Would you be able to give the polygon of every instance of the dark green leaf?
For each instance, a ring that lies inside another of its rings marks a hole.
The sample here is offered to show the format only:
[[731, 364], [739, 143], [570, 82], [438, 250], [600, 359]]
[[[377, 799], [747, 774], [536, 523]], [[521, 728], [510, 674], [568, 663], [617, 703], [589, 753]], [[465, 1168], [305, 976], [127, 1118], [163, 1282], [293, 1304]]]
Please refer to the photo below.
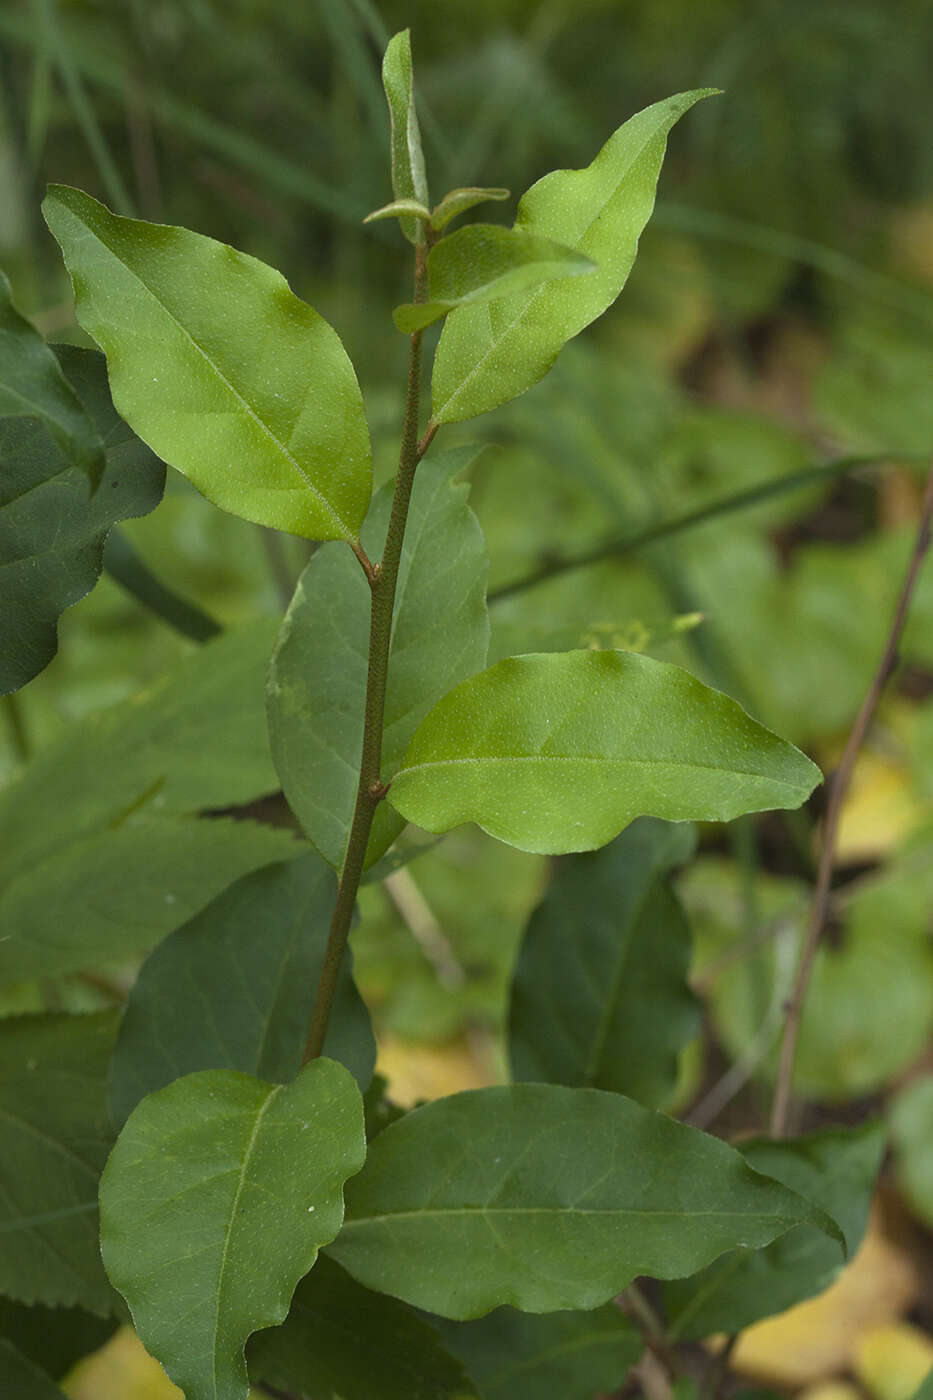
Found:
[[596, 1307], [618, 1293], [639, 1273], [666, 1279], [692, 1273], [732, 1247], [759, 1248], [804, 1221], [833, 1233], [837, 1229], [824, 1213], [787, 1188], [750, 1170], [738, 1153], [724, 1143], [619, 1096], [595, 1090], [524, 1084], [459, 1093], [414, 1110], [374, 1138], [364, 1170], [347, 1188], [347, 1220], [330, 1253], [362, 1283], [453, 1319], [469, 1319], [505, 1303], [533, 1313]]
[[26, 1305], [0, 1297], [0, 1335], [13, 1345], [24, 1357], [33, 1362], [54, 1379], [60, 1380], [81, 1358], [101, 1348], [119, 1326], [115, 1318], [95, 1316], [78, 1308], [52, 1308], [41, 1305]]
[[0, 1392], [6, 1400], [66, 1400], [62, 1392], [47, 1373], [17, 1351], [9, 1341], [0, 1337]]
[[438, 232], [442, 230], [454, 219], [463, 213], [481, 203], [491, 201], [503, 201], [509, 198], [510, 190], [496, 187], [460, 187], [447, 193], [434, 209], [430, 219], [432, 228]]
[[736, 702], [677, 667], [631, 653], [589, 650], [508, 658], [456, 687], [434, 706], [416, 731], [392, 784], [389, 799], [402, 816], [435, 833], [473, 820], [494, 836], [526, 850], [553, 854], [592, 849], [608, 842], [639, 814], [671, 820], [730, 820], [742, 813], [800, 805], [821, 777], [818, 769], [799, 751], [751, 719]]
[[55, 349], [82, 415], [89, 420], [92, 434], [103, 442], [106, 456], [102, 481], [92, 495], [84, 471], [52, 436], [47, 423], [31, 418], [0, 419], [0, 560], [0, 609], [3, 615], [3, 645], [0, 649], [0, 692], [9, 692], [29, 682], [53, 657], [57, 648], [56, 625], [60, 613], [91, 591], [101, 571], [105, 535], [117, 521], [151, 512], [161, 498], [165, 477], [164, 466], [116, 415], [110, 399], [103, 356], [93, 351], [63, 346]]
[[113, 1131], [106, 1109], [106, 1073], [116, 1028], [116, 1014], [110, 1012], [89, 1016], [50, 1015], [0, 1020], [0, 1115], [4, 1148], [0, 1157], [0, 1232], [4, 1238], [0, 1258], [0, 1291], [21, 1302], [82, 1307], [101, 1314], [112, 1310], [115, 1300], [101, 1265], [97, 1239], [97, 1182], [112, 1142]]
[[480, 1388], [484, 1400], [592, 1400], [597, 1392], [615, 1392], [644, 1350], [644, 1341], [632, 1322], [612, 1303], [588, 1312], [556, 1312], [541, 1316], [526, 1315], [509, 1308], [498, 1309], [484, 1318], [461, 1324], [440, 1319], [441, 1336], [455, 1354], [461, 1357]]
[[634, 261], [639, 236], [651, 214], [669, 130], [688, 109], [712, 91], [708, 89], [678, 95], [644, 110], [619, 128], [585, 170], [552, 171], [527, 191], [520, 202], [514, 228], [518, 231], [555, 240], [588, 256], [600, 269], [590, 277], [546, 283], [484, 305], [459, 309], [448, 318], [438, 347], [433, 376], [433, 418], [439, 422], [460, 421], [483, 413], [523, 392], [545, 375], [563, 345], [603, 312], [620, 293]]
[[65, 377], [53, 351], [30, 323], [17, 312], [12, 302], [12, 291], [6, 276], [0, 271], [0, 418], [17, 417], [35, 418], [46, 428], [69, 463], [85, 472], [96, 488], [104, 469], [104, 448], [97, 428], [74, 390]]
[[344, 1400], [468, 1400], [478, 1394], [461, 1364], [444, 1349], [435, 1329], [398, 1300], [364, 1289], [331, 1260], [322, 1256], [295, 1292], [288, 1318], [282, 1326], [256, 1335], [247, 1348], [250, 1374], [309, 1400], [330, 1400], [337, 1394]]
[[[269, 683], [269, 725], [273, 754], [288, 801], [310, 839], [333, 866], [340, 866], [353, 813], [360, 762], [369, 634], [370, 590], [358, 563], [348, 551], [335, 545], [319, 549], [301, 577], [272, 659]], [[422, 462], [413, 489], [397, 590], [383, 742], [383, 771], [387, 776], [397, 767], [413, 732], [432, 704], [454, 683], [484, 665], [489, 629], [485, 600], [487, 561], [482, 533], [467, 503], [467, 487], [451, 483], [475, 453], [463, 447]], [[391, 486], [378, 492], [361, 537], [372, 559], [381, 553], [391, 505]], [[384, 802], [378, 809], [368, 853], [370, 863], [383, 854], [405, 824]]]
[[74, 284], [78, 319], [106, 353], [114, 404], [140, 437], [216, 504], [245, 518], [311, 539], [355, 539], [369, 503], [371, 479], [369, 438], [359, 385], [338, 335], [319, 314], [292, 293], [282, 275], [252, 257], [186, 229], [122, 218], [80, 191], [53, 185], [42, 209], [62, 248]]
[[[415, 105], [410, 38], [410, 32], [407, 28], [393, 37], [386, 48], [382, 69], [382, 77], [388, 103], [391, 125], [391, 162], [393, 190], [396, 200], [413, 200], [424, 206], [428, 206], [429, 198], [420, 133]], [[400, 224], [407, 239], [414, 244], [424, 243], [424, 224], [418, 218], [402, 218]]]
[[[116, 1122], [121, 1125], [142, 1097], [193, 1071], [217, 1068], [236, 1069], [273, 1082], [289, 1082], [299, 1070], [323, 960], [336, 892], [334, 872], [318, 855], [312, 854], [256, 871], [235, 882], [189, 922], [173, 932], [145, 961], [126, 1005], [110, 1073], [110, 1110]], [[344, 958], [324, 1052], [350, 1069], [364, 1090], [369, 1085], [375, 1060], [375, 1044], [366, 1009], [352, 980], [349, 953]]]
[[913, 1400], [933, 1400], [933, 1369], [932, 1367], [927, 1376], [913, 1397]]
[[[717, 1332], [734, 1332], [827, 1289], [842, 1268], [838, 1248], [810, 1225], [801, 1225], [759, 1252], [736, 1251], [725, 1255], [696, 1277], [666, 1284], [664, 1294], [670, 1333], [674, 1337], [703, 1338]], [[832, 1129], [793, 1141], [757, 1140], [740, 1144], [743, 1155], [755, 1170], [769, 1175], [832, 1214], [845, 1235], [848, 1257], [854, 1256], [866, 1229], [869, 1207], [884, 1148], [883, 1126], [872, 1122], [855, 1129]]]
[[678, 1053], [699, 1028], [698, 1010], [687, 981], [691, 954], [689, 929], [679, 904], [663, 877], [668, 868], [689, 858], [695, 841], [692, 828], [641, 818], [600, 852], [566, 858], [558, 864], [554, 880], [528, 926], [513, 979], [509, 1031], [513, 1078], [622, 1092], [646, 1105], [662, 1107], [670, 1100], [677, 1078]]
[[394, 310], [393, 318], [398, 330], [410, 333], [423, 329], [459, 306], [481, 304], [535, 287], [546, 281], [595, 272], [596, 264], [580, 252], [549, 239], [496, 225], [473, 224], [440, 241], [427, 256], [431, 298], [426, 303], [402, 305]]
[[133, 1111], [114, 1148], [101, 1181], [101, 1249], [109, 1277], [127, 1299], [140, 1338], [190, 1400], [245, 1400], [249, 1389], [243, 1350], [251, 1332], [284, 1321], [296, 1283], [311, 1269], [320, 1246], [334, 1238], [343, 1217], [342, 1185], [360, 1169], [365, 1153], [361, 1096], [349, 1072], [331, 1060], [317, 1059], [305, 1067], [290, 1086], [273, 1086], [239, 1072], [213, 1070], [190, 1075], [149, 1096]]

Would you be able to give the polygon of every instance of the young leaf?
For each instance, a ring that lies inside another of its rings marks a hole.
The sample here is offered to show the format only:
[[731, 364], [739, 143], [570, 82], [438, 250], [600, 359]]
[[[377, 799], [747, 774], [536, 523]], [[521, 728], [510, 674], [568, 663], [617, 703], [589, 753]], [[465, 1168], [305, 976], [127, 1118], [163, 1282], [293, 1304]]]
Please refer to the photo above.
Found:
[[[410, 37], [410, 31], [406, 29], [393, 36], [386, 49], [382, 69], [383, 83], [388, 103], [391, 126], [391, 162], [393, 191], [396, 200], [413, 200], [424, 206], [428, 206], [429, 196], [420, 133], [415, 106]], [[419, 218], [400, 218], [400, 224], [406, 238], [413, 244], [424, 243], [424, 225]]]
[[592, 849], [608, 842], [638, 815], [652, 815], [669, 820], [730, 820], [742, 813], [801, 805], [820, 778], [819, 770], [799, 751], [751, 719], [736, 702], [673, 665], [631, 653], [589, 650], [508, 658], [456, 687], [434, 706], [416, 731], [390, 789], [390, 803], [406, 818], [435, 833], [473, 820], [494, 836], [527, 851], [555, 854]]
[[[49, 417], [53, 406], [46, 401], [44, 418], [0, 418], [0, 459], [4, 463], [0, 491], [0, 611], [3, 617], [3, 645], [0, 649], [0, 694], [27, 684], [53, 657], [57, 647], [56, 626], [60, 613], [91, 591], [100, 574], [105, 539], [112, 526], [123, 519], [148, 513], [160, 502], [164, 486], [165, 467], [116, 414], [109, 394], [104, 358], [99, 352], [58, 345], [54, 358], [64, 390], [57, 441]], [[62, 447], [69, 416], [64, 409], [74, 399], [73, 433], [97, 442], [105, 456], [102, 482], [89, 494], [86, 467], [74, 461], [78, 446]]]
[[[350, 552], [335, 545], [318, 550], [303, 574], [284, 623], [270, 666], [268, 709], [272, 751], [287, 799], [310, 839], [332, 865], [340, 866], [353, 813], [361, 752], [371, 597], [364, 575]], [[467, 486], [452, 483], [476, 452], [462, 447], [422, 462], [414, 483], [397, 590], [383, 741], [383, 772], [389, 776], [400, 761], [413, 732], [432, 704], [452, 685], [484, 665], [489, 632], [484, 592], [488, 565], [482, 532], [467, 502]], [[363, 544], [374, 559], [381, 553], [391, 505], [392, 486], [378, 492], [362, 533]], [[382, 855], [405, 824], [385, 802], [378, 808], [368, 852], [370, 864]]]
[[425, 205], [414, 199], [398, 199], [373, 211], [362, 220], [364, 224], [396, 217], [401, 220], [407, 216], [414, 216], [427, 221], [430, 217], [430, 212]]
[[523, 392], [546, 374], [562, 346], [605, 311], [620, 293], [634, 261], [638, 240], [654, 206], [655, 189], [670, 129], [687, 110], [714, 90], [706, 89], [678, 95], [645, 109], [619, 128], [586, 169], [554, 171], [529, 188], [519, 205], [514, 229], [527, 234], [553, 239], [586, 255], [598, 265], [598, 272], [587, 278], [547, 282], [488, 304], [456, 310], [447, 320], [438, 347], [433, 374], [433, 417], [436, 422], [460, 421], [484, 413]]
[[440, 241], [427, 256], [431, 297], [427, 303], [402, 305], [393, 311], [393, 320], [400, 331], [410, 333], [423, 329], [459, 306], [483, 303], [536, 286], [546, 281], [595, 272], [597, 265], [584, 255], [553, 240], [494, 225], [474, 224]]
[[86, 474], [94, 487], [98, 486], [104, 469], [104, 450], [100, 435], [76, 393], [65, 377], [53, 351], [30, 323], [16, 311], [12, 301], [12, 290], [6, 276], [0, 270], [0, 418], [23, 417], [37, 419], [52, 436], [66, 460]]
[[441, 1335], [448, 1347], [462, 1359], [480, 1387], [484, 1400], [592, 1400], [597, 1393], [614, 1392], [644, 1351], [644, 1341], [634, 1324], [612, 1303], [588, 1312], [556, 1312], [541, 1316], [527, 1315], [508, 1308], [497, 1309], [486, 1317], [462, 1324], [438, 1319]]
[[694, 843], [693, 828], [640, 818], [603, 850], [561, 860], [546, 896], [532, 916], [519, 955], [512, 986], [509, 1039], [513, 1078], [616, 1091], [655, 1108], [665, 1106], [676, 1084], [679, 1051], [700, 1029], [697, 1006], [688, 984], [691, 946], [688, 926], [680, 905], [663, 876], [670, 867], [689, 859]]
[[361, 1096], [349, 1072], [331, 1060], [317, 1059], [305, 1067], [290, 1086], [274, 1086], [235, 1071], [207, 1071], [191, 1075], [146, 1098], [131, 1114], [107, 1163], [100, 1185], [101, 1249], [108, 1276], [127, 1299], [140, 1338], [190, 1400], [245, 1400], [249, 1389], [243, 1350], [251, 1332], [284, 1321], [296, 1282], [311, 1269], [321, 1245], [333, 1239], [343, 1218], [342, 1184], [361, 1167], [365, 1153]]
[[460, 187], [447, 193], [434, 209], [430, 217], [431, 228], [437, 232], [443, 230], [452, 220], [480, 203], [492, 201], [503, 201], [509, 198], [510, 191], [504, 188], [490, 187]]
[[[173, 932], [145, 961], [126, 1005], [111, 1066], [109, 1100], [114, 1121], [121, 1125], [141, 1098], [190, 1072], [216, 1068], [236, 1069], [273, 1082], [289, 1082], [299, 1070], [324, 955], [330, 919], [336, 897], [336, 881], [332, 869], [314, 852], [303, 857], [266, 867], [236, 881], [190, 921]], [[375, 1044], [366, 1008], [352, 980], [349, 952], [344, 960], [324, 1052], [350, 1069], [364, 1091], [369, 1084], [375, 1060]]]
[[356, 539], [370, 497], [371, 469], [369, 437], [359, 387], [351, 364], [335, 331], [309, 306], [293, 294], [281, 274], [239, 251], [189, 230], [119, 217], [79, 190], [53, 185], [42, 209], [62, 249], [74, 284], [78, 319], [106, 353], [114, 404], [129, 424], [166, 461], [187, 476], [208, 499], [242, 517], [311, 539]]
[[100, 1314], [112, 1311], [116, 1300], [102, 1269], [97, 1240], [97, 1182], [112, 1142], [113, 1132], [106, 1109], [106, 1073], [116, 1028], [115, 1012], [88, 1016], [45, 1015], [0, 1019], [0, 1114], [3, 1120], [3, 1151], [0, 1155], [0, 1232], [4, 1238], [0, 1259], [0, 1292], [22, 1302], [78, 1306]]
[[443, 1347], [435, 1329], [400, 1301], [363, 1288], [332, 1260], [323, 1255], [295, 1292], [288, 1317], [282, 1326], [255, 1335], [248, 1346], [249, 1373], [275, 1387], [301, 1395], [304, 1400], [330, 1400], [337, 1394], [344, 1400], [472, 1400], [478, 1393], [460, 1362]]
[[[671, 1336], [699, 1339], [720, 1331], [735, 1332], [764, 1317], [782, 1311], [830, 1286], [842, 1267], [837, 1247], [809, 1225], [801, 1225], [752, 1256], [742, 1249], [725, 1255], [697, 1276], [667, 1284], [663, 1293]], [[742, 1153], [751, 1167], [776, 1179], [831, 1213], [844, 1233], [849, 1258], [855, 1255], [865, 1231], [870, 1203], [885, 1144], [882, 1124], [870, 1123], [854, 1129], [831, 1129], [794, 1141], [759, 1140], [742, 1142]]]
[[6, 1339], [0, 1338], [0, 1392], [6, 1400], [65, 1400], [63, 1393], [47, 1373], [21, 1354]]
[[691, 1273], [731, 1247], [759, 1248], [799, 1223], [810, 1222], [838, 1236], [837, 1227], [818, 1209], [789, 1189], [750, 1170], [740, 1155], [724, 1143], [619, 1096], [594, 1090], [523, 1084], [460, 1093], [414, 1110], [373, 1139], [365, 1168], [348, 1188], [346, 1222], [329, 1252], [362, 1283], [449, 1318], [466, 1320], [506, 1303], [529, 1312], [596, 1308], [641, 1274], [665, 1279]]

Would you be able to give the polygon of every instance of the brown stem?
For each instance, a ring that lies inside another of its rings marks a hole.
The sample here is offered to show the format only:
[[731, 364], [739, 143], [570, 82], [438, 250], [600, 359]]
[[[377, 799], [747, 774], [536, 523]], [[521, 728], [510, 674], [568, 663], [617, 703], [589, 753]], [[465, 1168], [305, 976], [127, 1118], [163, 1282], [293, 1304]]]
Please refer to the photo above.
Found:
[[[371, 623], [361, 762], [355, 807], [322, 969], [303, 1059], [305, 1065], [322, 1052], [375, 812], [386, 791], [381, 778], [382, 737], [394, 601], [414, 475], [421, 456], [418, 429], [421, 378], [422, 332], [411, 335], [405, 413], [399, 464], [382, 563], [369, 566], [361, 547], [355, 551], [369, 578], [371, 590]], [[423, 302], [427, 295], [426, 246], [415, 246], [414, 302]]]
[[933, 468], [932, 464], [924, 495], [916, 541], [902, 585], [882, 657], [852, 728], [839, 766], [832, 781], [823, 832], [816, 885], [811, 906], [807, 935], [798, 966], [791, 998], [787, 1006], [776, 1087], [771, 1118], [771, 1136], [780, 1139], [786, 1132], [796, 1047], [804, 1004], [815, 957], [823, 932], [827, 916], [840, 814], [858, 754], [884, 689], [897, 663], [898, 651], [912, 596], [924, 557], [930, 546], [933, 515]]

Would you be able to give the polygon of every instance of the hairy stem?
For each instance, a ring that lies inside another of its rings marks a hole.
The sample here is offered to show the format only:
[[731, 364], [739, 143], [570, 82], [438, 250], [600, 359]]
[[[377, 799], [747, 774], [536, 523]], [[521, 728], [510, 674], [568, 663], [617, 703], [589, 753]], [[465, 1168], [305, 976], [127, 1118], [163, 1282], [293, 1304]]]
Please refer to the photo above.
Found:
[[822, 839], [816, 886], [811, 906], [807, 935], [796, 973], [794, 987], [787, 1007], [771, 1121], [771, 1136], [780, 1139], [786, 1133], [796, 1048], [803, 1008], [816, 953], [820, 943], [827, 918], [839, 820], [858, 754], [884, 689], [896, 665], [899, 645], [922, 562], [930, 546], [933, 517], [933, 470], [931, 466], [926, 486], [916, 540], [903, 582], [881, 659], [851, 731], [841, 760], [831, 785]]
[[[411, 335], [405, 411], [399, 465], [382, 561], [367, 571], [371, 592], [371, 623], [361, 762], [356, 802], [303, 1062], [307, 1063], [322, 1054], [326, 1033], [376, 809], [386, 790], [381, 779], [382, 741], [391, 634], [396, 588], [413, 482], [417, 465], [429, 446], [433, 433], [418, 441], [423, 332]], [[426, 246], [415, 247], [414, 302], [423, 302], [427, 295]], [[356, 555], [367, 568], [361, 550]]]

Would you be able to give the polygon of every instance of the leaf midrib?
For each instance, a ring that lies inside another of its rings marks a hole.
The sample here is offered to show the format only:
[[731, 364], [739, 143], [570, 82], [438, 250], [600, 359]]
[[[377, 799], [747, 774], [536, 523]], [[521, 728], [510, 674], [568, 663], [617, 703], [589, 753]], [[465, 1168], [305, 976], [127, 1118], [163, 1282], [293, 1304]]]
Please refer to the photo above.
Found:
[[783, 778], [721, 765], [687, 762], [674, 759], [641, 759], [608, 755], [538, 755], [489, 756], [482, 755], [434, 760], [427, 760], [404, 767], [396, 775], [396, 779], [424, 770], [467, 765], [488, 765], [526, 763], [553, 764], [592, 764], [604, 767], [667, 767], [685, 770], [708, 772], [751, 778], [785, 787], [795, 792], [800, 790], [800, 785]]
[[806, 1217], [793, 1217], [777, 1212], [752, 1212], [723, 1209], [709, 1210], [688, 1210], [640, 1209], [624, 1207], [584, 1209], [574, 1206], [542, 1206], [534, 1207], [478, 1205], [474, 1207], [435, 1207], [403, 1210], [374, 1215], [345, 1218], [341, 1235], [349, 1229], [405, 1219], [421, 1220], [431, 1217], [443, 1218], [461, 1216], [472, 1218], [494, 1216], [544, 1216], [549, 1218], [559, 1216], [610, 1217], [659, 1218], [691, 1221], [704, 1218], [801, 1224], [807, 1222]]

